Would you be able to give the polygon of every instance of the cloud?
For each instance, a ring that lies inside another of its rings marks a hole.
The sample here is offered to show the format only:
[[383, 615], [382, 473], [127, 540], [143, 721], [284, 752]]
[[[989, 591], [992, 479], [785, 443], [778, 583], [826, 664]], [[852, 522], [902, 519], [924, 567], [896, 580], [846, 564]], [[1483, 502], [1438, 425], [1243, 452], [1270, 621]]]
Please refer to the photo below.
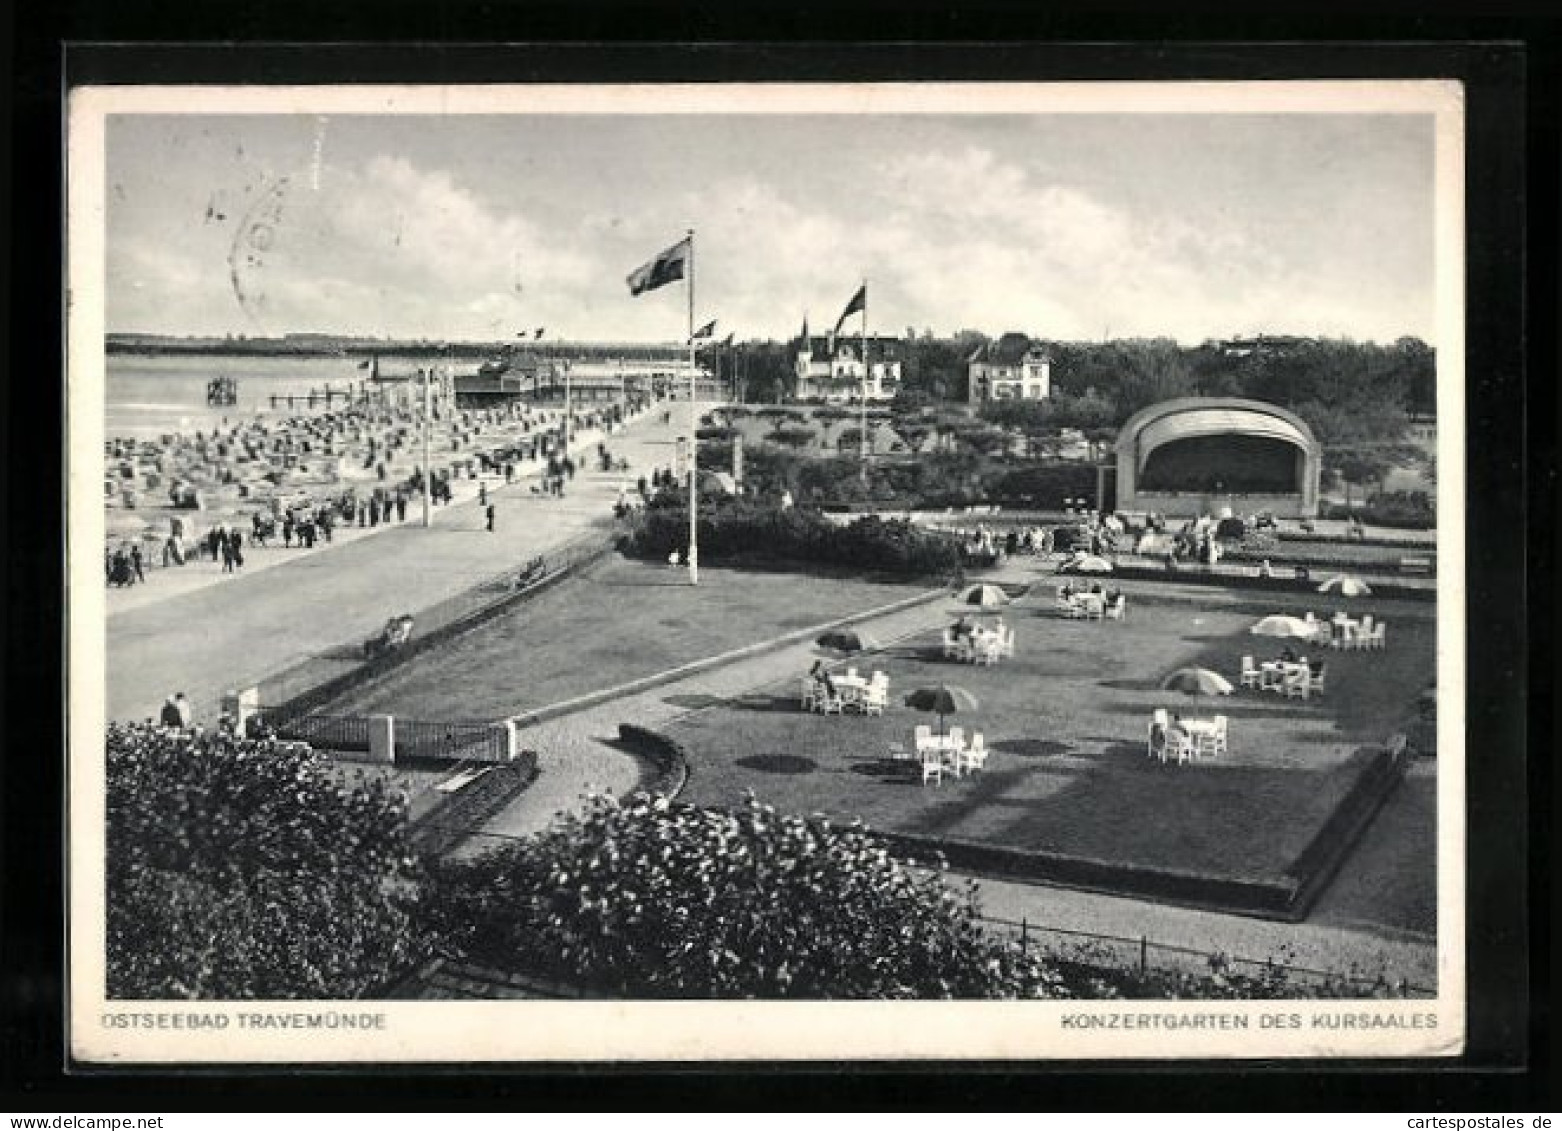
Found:
[[109, 245], [111, 327], [165, 327], [179, 332], [324, 330], [413, 336], [511, 338], [517, 329], [545, 325], [553, 336], [679, 340], [687, 317], [682, 286], [631, 298], [623, 277], [694, 225], [698, 233], [697, 316], [745, 336], [790, 337], [805, 312], [814, 328], [829, 327], [861, 278], [868, 276], [870, 329], [896, 334], [905, 328], [1021, 330], [1059, 338], [1171, 335], [1185, 340], [1257, 330], [1385, 336], [1426, 331], [1425, 288], [1397, 287], [1364, 267], [1363, 241], [1253, 204], [1268, 198], [1261, 185], [1236, 198], [1158, 197], [1153, 186], [1068, 177], [1071, 166], [1019, 148], [964, 145], [885, 154], [861, 163], [826, 150], [813, 165], [761, 175], [736, 160], [713, 174], [636, 177], [618, 169], [612, 182], [594, 182], [564, 160], [556, 174], [527, 164], [473, 162], [486, 178], [463, 177], [431, 156], [375, 151], [363, 160], [314, 166], [312, 149], [282, 188], [274, 230], [242, 271], [243, 302], [230, 283], [228, 255], [260, 193], [228, 186], [223, 223], [137, 224]]

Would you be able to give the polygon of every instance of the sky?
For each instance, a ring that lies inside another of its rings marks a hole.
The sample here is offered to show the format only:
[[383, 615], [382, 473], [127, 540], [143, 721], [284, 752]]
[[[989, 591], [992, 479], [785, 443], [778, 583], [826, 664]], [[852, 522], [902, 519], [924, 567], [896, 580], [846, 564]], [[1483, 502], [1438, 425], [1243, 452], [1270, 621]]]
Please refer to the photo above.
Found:
[[863, 279], [872, 334], [1022, 331], [1055, 340], [1169, 336], [1186, 343], [1263, 331], [1387, 341], [1410, 334], [1435, 343], [1433, 117], [1429, 114], [1101, 114], [613, 115], [112, 115], [107, 128], [105, 326], [112, 332], [267, 335], [305, 331], [454, 340], [509, 340], [543, 326], [549, 338], [670, 342], [686, 335], [687, 293], [679, 284], [632, 298], [624, 277], [692, 228], [696, 230], [696, 318], [745, 339], [827, 331]]

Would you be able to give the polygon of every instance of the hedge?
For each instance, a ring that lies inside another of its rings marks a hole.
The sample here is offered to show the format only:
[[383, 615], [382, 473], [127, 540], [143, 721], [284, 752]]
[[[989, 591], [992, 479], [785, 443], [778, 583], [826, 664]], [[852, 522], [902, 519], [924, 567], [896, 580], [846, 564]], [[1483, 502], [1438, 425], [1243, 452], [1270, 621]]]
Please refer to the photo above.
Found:
[[[868, 516], [839, 527], [816, 511], [781, 507], [740, 499], [708, 500], [700, 509], [698, 537], [702, 560], [782, 560], [851, 567], [870, 571], [920, 575], [952, 573], [960, 564], [959, 547], [953, 539], [904, 521]], [[634, 515], [621, 545], [631, 555], [660, 560], [687, 548], [687, 508], [682, 503], [662, 503]]]

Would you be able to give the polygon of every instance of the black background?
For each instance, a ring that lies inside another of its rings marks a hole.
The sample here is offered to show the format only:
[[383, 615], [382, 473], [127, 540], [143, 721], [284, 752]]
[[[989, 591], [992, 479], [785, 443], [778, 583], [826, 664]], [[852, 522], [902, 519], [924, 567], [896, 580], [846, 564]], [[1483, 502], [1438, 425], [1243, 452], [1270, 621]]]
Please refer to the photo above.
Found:
[[[1356, 6], [1352, 17], [1323, 19], [1301, 5], [1251, 12], [1116, 5], [1037, 14], [1016, 6], [805, 4], [723, 9], [698, 5], [303, 2], [244, 4], [79, 0], [17, 13], [9, 145], [0, 155], [11, 188], [10, 251], [0, 282], [8, 300], [3, 527], [7, 553], [5, 741], [0, 762], [0, 1111], [199, 1110], [392, 1106], [632, 1106], [642, 1108], [853, 1106], [914, 1110], [1028, 1108], [1478, 1111], [1550, 1107], [1549, 824], [1554, 798], [1549, 756], [1561, 746], [1552, 710], [1557, 350], [1558, 24], [1535, 9]], [[64, 733], [62, 131], [65, 82], [427, 82], [987, 79], [1462, 78], [1467, 96], [1469, 800], [1468, 925], [1471, 1049], [1462, 1062], [1337, 1063], [712, 1066], [398, 1069], [212, 1071], [108, 1073], [66, 1065], [63, 1025]]]

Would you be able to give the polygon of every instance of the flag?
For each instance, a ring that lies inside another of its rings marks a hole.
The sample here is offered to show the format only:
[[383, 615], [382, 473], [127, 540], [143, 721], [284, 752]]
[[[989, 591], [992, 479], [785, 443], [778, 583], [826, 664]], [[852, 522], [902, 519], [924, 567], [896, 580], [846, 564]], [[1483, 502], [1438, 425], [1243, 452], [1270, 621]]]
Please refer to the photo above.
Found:
[[631, 294], [636, 296], [647, 291], [656, 289], [669, 283], [686, 277], [686, 264], [691, 252], [691, 241], [686, 238], [661, 253], [652, 260], [638, 268], [626, 278]]
[[805, 315], [802, 325], [800, 337], [805, 346], [809, 338], [809, 330], [807, 316]]
[[841, 326], [852, 314], [864, 311], [866, 303], [866, 284], [864, 283], [852, 298], [836, 323], [835, 332], [839, 333]]
[[696, 341], [702, 339], [711, 337], [714, 333], [717, 321], [713, 320], [694, 332], [691, 341]]

